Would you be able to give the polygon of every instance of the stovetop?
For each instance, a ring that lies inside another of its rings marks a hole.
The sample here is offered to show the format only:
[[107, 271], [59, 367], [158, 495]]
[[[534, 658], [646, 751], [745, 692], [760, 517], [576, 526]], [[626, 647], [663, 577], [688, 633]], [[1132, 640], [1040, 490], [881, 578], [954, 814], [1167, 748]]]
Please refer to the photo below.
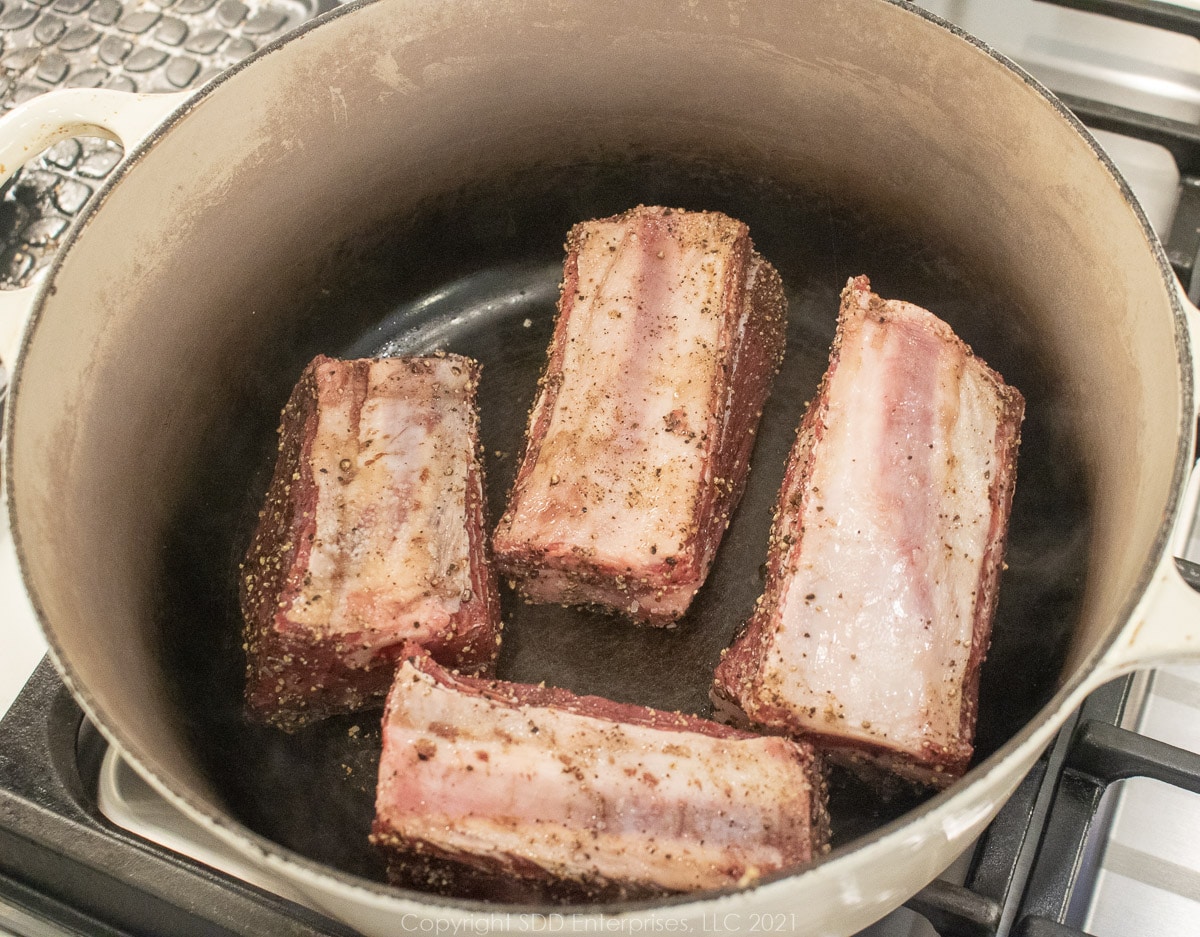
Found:
[[[1121, 679], [1094, 694], [1061, 732], [969, 856], [867, 934], [876, 937], [1093, 934], [1097, 936], [1195, 934], [1200, 924], [1200, 733], [1200, 666], [1179, 666]], [[44, 656], [45, 644], [25, 602], [2, 599], [22, 594], [6, 532], [0, 535], [0, 602], [6, 611], [0, 663], [0, 801], [0, 934], [335, 934], [351, 933], [306, 905], [304, 896], [246, 866], [221, 843], [198, 831], [148, 788], [88, 723]], [[1005, 52], [1060, 94], [1102, 141], [1137, 194], [1194, 301], [1200, 293], [1200, 276], [1193, 277], [1200, 244], [1200, 3], [1145, 0], [926, 0], [920, 3]], [[332, 4], [325, 0], [8, 0], [0, 8], [0, 103], [5, 108], [54, 86], [99, 86], [152, 91], [193, 87]], [[70, 222], [122, 155], [116, 144], [82, 139], [59, 144], [17, 175], [0, 199], [0, 286], [23, 285], [44, 266]], [[1186, 555], [1200, 562], [1200, 527], [1192, 531]], [[1185, 571], [1200, 588], [1200, 569], [1188, 565]]]

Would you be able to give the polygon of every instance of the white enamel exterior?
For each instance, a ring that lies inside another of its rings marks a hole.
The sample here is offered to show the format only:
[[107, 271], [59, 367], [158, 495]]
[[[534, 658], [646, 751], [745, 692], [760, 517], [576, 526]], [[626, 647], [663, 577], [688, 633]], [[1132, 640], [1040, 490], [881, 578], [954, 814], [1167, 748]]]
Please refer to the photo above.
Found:
[[[1172, 523], [1184, 514], [1184, 488], [1195, 420], [1197, 313], [1180, 299], [1160, 250], [1111, 169], [1072, 123], [1021, 76], [960, 36], [892, 0], [746, 4], [684, 3], [624, 4], [620, 12], [565, 2], [420, 4], [378, 0], [353, 7], [265, 53], [182, 108], [103, 96], [103, 106], [75, 97], [68, 118], [53, 117], [52, 94], [28, 121], [0, 122], [0, 153], [10, 160], [79, 127], [100, 128], [132, 144], [133, 158], [74, 232], [40, 294], [18, 358], [6, 453], [11, 522], [26, 584], [66, 680], [97, 724], [157, 790], [219, 836], [289, 881], [330, 913], [372, 936], [411, 931], [642, 929], [687, 922], [694, 931], [772, 926], [810, 935], [852, 934], [896, 907], [941, 871], [975, 838], [1087, 693], [1119, 672], [1200, 649], [1200, 599], [1181, 582], [1170, 557]], [[153, 534], [165, 516], [171, 483], [196, 446], [187, 418], [220, 398], [212, 380], [280, 314], [262, 275], [314, 263], [351, 228], [472, 174], [528, 159], [531, 133], [542, 150], [567, 152], [595, 126], [614, 139], [636, 142], [651, 122], [666, 149], [705, 145], [705, 120], [722, 132], [738, 126], [743, 144], [728, 153], [790, 167], [798, 181], [813, 178], [863, 191], [884, 209], [923, 212], [918, 222], [954, 236], [1022, 288], [1047, 348], [1077, 396], [1080, 433], [1095, 450], [1095, 539], [1087, 598], [1058, 695], [1022, 733], [925, 808], [804, 873], [726, 895], [599, 914], [454, 904], [407, 895], [323, 869], [252, 834], [225, 815], [180, 741], [145, 715], [166, 703], [139, 620], [150, 612], [141, 570], [152, 564]], [[122, 362], [152, 363], [149, 374], [116, 377]], [[12, 333], [25, 305], [0, 311]], [[172, 113], [161, 130], [138, 144], [147, 125]], [[113, 483], [138, 468], [138, 485]], [[976, 210], [987, 233], [961, 216]], [[410, 182], [415, 194], [396, 191], [396, 177]], [[1089, 292], [1100, 273], [1107, 293]]]

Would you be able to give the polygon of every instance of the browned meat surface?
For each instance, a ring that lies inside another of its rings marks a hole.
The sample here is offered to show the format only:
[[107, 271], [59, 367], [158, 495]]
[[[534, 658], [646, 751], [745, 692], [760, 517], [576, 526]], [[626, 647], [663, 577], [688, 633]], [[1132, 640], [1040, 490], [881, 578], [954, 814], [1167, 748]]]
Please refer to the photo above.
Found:
[[857, 277], [846, 288], [828, 370], [800, 428], [782, 487], [771, 540], [767, 586], [751, 619], [717, 669], [713, 697], [723, 717], [774, 732], [809, 738], [839, 759], [867, 768], [881, 766], [915, 782], [942, 787], [964, 772], [972, 755], [980, 666], [989, 643], [1004, 550], [1024, 401], [939, 319], [919, 307], [873, 295], [866, 277]]
[[288, 730], [329, 715], [381, 702], [391, 683], [399, 651], [406, 641], [417, 641], [447, 665], [488, 673], [499, 648], [499, 599], [487, 559], [482, 478], [478, 462], [475, 399], [479, 367], [468, 358], [449, 356], [342, 361], [319, 356], [307, 367], [282, 413], [278, 462], [240, 575], [247, 658], [246, 704], [249, 716]]
[[753, 735], [705, 720], [537, 686], [453, 675], [419, 652], [400, 666], [385, 711], [373, 841], [388, 853], [394, 880], [419, 887], [509, 900], [582, 899], [634, 897], [746, 884], [769, 872], [805, 865], [824, 852], [828, 837], [823, 776], [810, 746], [776, 737]]
[[531, 414], [526, 448], [506, 510], [493, 539], [497, 564], [531, 601], [601, 605], [648, 624], [667, 625], [682, 615], [707, 575], [730, 515], [742, 493], [758, 420], [784, 350], [786, 304], [777, 272], [754, 252], [746, 225], [721, 214], [641, 207], [618, 216], [576, 225], [569, 234], [558, 318], [545, 373]]

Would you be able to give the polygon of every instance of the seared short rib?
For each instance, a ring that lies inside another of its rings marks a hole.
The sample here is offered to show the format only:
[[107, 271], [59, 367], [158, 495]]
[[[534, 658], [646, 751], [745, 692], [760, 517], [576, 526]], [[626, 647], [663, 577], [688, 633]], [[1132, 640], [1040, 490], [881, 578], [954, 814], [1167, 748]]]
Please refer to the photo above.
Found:
[[418, 641], [446, 665], [488, 673], [499, 648], [499, 599], [487, 558], [482, 477], [478, 461], [475, 395], [480, 369], [470, 358], [443, 356], [342, 361], [320, 356], [305, 369], [282, 414], [276, 468], [240, 576], [247, 659], [246, 703], [249, 716], [290, 731], [315, 719], [381, 702], [391, 683], [400, 650], [406, 641]]
[[911, 781], [941, 787], [963, 773], [972, 757], [980, 667], [990, 640], [1013, 488], [1024, 399], [933, 314], [917, 306], [873, 295], [867, 277], [856, 277], [843, 292], [838, 329], [822, 386], [805, 414], [787, 467], [771, 538], [766, 588], [749, 622], [717, 668], [713, 697], [723, 719], [809, 739], [838, 759], [866, 769], [882, 766]]
[[640, 207], [618, 216], [579, 224], [570, 230], [556, 326], [547, 365], [530, 418], [525, 454], [493, 542], [498, 565], [530, 601], [604, 606], [643, 623], [666, 625], [681, 617], [704, 580], [744, 485], [756, 428], [785, 346], [786, 305], [778, 273], [754, 251], [746, 225], [719, 213]]
[[508, 900], [576, 900], [637, 897], [747, 884], [774, 870], [803, 866], [825, 852], [828, 836], [823, 774], [810, 746], [776, 737], [751, 735], [710, 721], [545, 687], [453, 675], [418, 651], [401, 665], [387, 702], [372, 840], [387, 853], [394, 882], [437, 891]]

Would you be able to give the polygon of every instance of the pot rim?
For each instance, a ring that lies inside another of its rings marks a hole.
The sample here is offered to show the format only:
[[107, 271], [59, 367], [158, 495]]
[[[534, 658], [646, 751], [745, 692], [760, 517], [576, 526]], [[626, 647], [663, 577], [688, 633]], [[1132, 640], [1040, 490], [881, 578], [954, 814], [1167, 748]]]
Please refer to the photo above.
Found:
[[189, 791], [176, 791], [148, 767], [152, 761], [122, 739], [120, 728], [106, 720], [103, 707], [74, 675], [38, 598], [29, 586], [23, 536], [13, 509], [17, 496], [11, 468], [14, 453], [15, 403], [20, 391], [27, 348], [35, 340], [46, 302], [62, 264], [112, 191], [153, 146], [189, 115], [190, 111], [247, 68], [325, 24], [386, 0], [355, 0], [300, 25], [294, 31], [269, 43], [201, 88], [126, 154], [70, 227], [35, 293], [29, 317], [9, 379], [9, 399], [4, 416], [4, 480], [8, 519], [22, 582], [60, 675], [93, 724], [151, 786], [173, 804], [243, 852], [258, 854], [267, 862], [294, 871], [324, 887], [330, 884], [397, 903], [407, 900], [425, 908], [474, 916], [532, 913], [603, 916], [665, 910], [714, 902], [732, 895], [746, 896], [820, 868], [839, 867], [848, 856], [876, 849], [883, 842], [926, 821], [932, 815], [950, 811], [952, 803], [1036, 740], [1036, 749], [1024, 753], [1031, 764], [1047, 740], [1037, 737], [1055, 733], [1101, 675], [1107, 680], [1117, 673], [1100, 673], [1101, 661], [1128, 628], [1135, 609], [1146, 595], [1161, 557], [1165, 554], [1178, 519], [1186, 476], [1192, 465], [1195, 403], [1194, 358], [1178, 283], [1163, 248], [1132, 191], [1109, 156], [1082, 123], [1051, 91], [1009, 58], [943, 18], [902, 0], [876, 0], [915, 16], [967, 43], [1015, 76], [1072, 128], [1105, 170], [1132, 211], [1158, 267], [1174, 321], [1176, 346], [1181, 378], [1181, 418], [1171, 490], [1152, 547], [1119, 614], [1121, 625], [1110, 630], [1034, 717], [986, 759], [972, 767], [962, 779], [901, 816], [837, 848], [813, 866], [766, 875], [751, 885], [645, 900], [575, 905], [499, 904], [476, 899], [449, 898], [369, 880], [306, 857], [246, 827], [229, 813], [213, 811]]

